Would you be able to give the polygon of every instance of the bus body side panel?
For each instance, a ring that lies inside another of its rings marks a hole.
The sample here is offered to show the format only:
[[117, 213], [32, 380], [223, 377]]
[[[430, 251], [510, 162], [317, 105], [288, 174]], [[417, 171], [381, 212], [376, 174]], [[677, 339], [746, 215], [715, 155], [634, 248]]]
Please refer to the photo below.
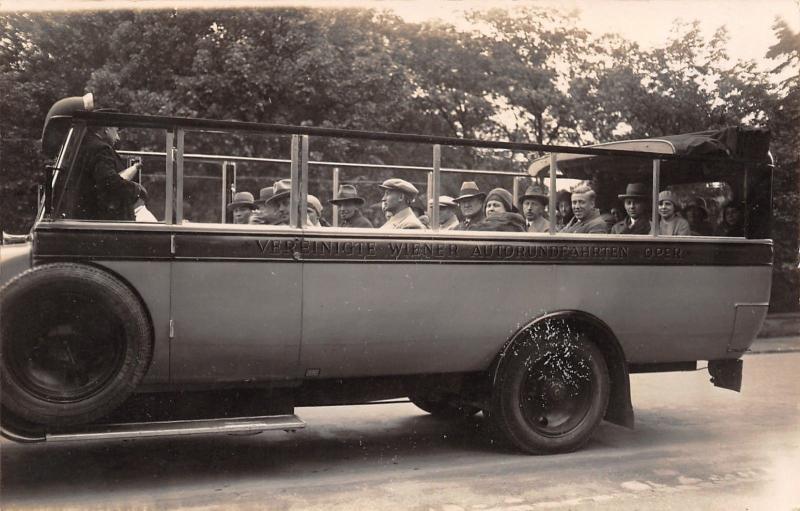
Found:
[[[551, 311], [572, 310], [588, 312], [606, 323], [618, 338], [629, 363], [674, 362], [738, 357], [741, 352], [729, 352], [738, 303], [768, 303], [771, 269], [769, 265], [748, 266], [680, 265], [655, 262], [648, 264], [553, 264], [531, 263], [505, 264], [501, 261], [421, 263], [405, 261], [362, 262], [308, 261], [304, 262], [304, 305], [301, 368], [323, 377], [341, 377], [485, 370], [508, 339], [523, 326]], [[746, 322], [751, 331], [750, 342], [756, 333], [759, 321]]]
[[175, 259], [173, 270], [172, 304], [175, 334], [172, 344], [172, 383], [252, 383], [295, 378], [300, 344], [301, 317], [302, 266], [292, 258], [293, 246], [297, 238], [291, 235], [271, 236], [267, 234], [256, 236], [243, 232], [231, 232], [199, 226], [188, 227], [178, 227], [175, 242]]
[[553, 266], [517, 266], [484, 264], [340, 263], [312, 263], [305, 265], [303, 340], [300, 365], [305, 369], [321, 369], [320, 377], [370, 376], [468, 371], [486, 369], [505, 341], [532, 319], [549, 312], [548, 290], [554, 287]]
[[[743, 302], [766, 304], [769, 300], [772, 267], [700, 266], [675, 267], [653, 266], [632, 266], [628, 267], [559, 267], [555, 301], [574, 309], [590, 312], [605, 322], [617, 336], [629, 363], [650, 363], [735, 358], [742, 353], [728, 351], [738, 304]], [[756, 335], [761, 322], [751, 322], [750, 343]]]

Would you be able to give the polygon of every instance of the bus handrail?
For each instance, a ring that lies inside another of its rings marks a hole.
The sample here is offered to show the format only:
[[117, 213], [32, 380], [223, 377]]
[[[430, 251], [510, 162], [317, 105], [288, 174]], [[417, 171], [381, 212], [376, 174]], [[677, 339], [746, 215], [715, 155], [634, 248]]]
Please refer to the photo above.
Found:
[[[291, 164], [291, 159], [249, 157], [196, 153], [184, 153], [184, 159], [208, 163], [231, 161], [233, 162], [274, 163]], [[342, 167], [424, 171], [429, 172], [433, 170], [433, 166], [420, 166], [349, 162], [325, 161], [319, 161], [309, 160], [309, 165], [328, 167]], [[527, 172], [521, 172], [484, 169], [465, 169], [442, 167], [441, 171], [447, 173], [482, 174], [487, 174], [523, 177], [528, 177]], [[159, 157], [166, 157], [166, 152], [122, 150], [117, 150], [118, 154], [126, 156]]]

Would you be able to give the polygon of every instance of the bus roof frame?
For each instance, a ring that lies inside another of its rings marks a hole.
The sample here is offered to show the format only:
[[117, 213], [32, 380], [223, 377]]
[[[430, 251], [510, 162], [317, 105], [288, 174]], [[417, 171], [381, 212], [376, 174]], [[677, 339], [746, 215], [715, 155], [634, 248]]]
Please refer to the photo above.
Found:
[[109, 125], [131, 128], [172, 129], [181, 128], [192, 131], [249, 132], [291, 135], [306, 135], [339, 138], [431, 144], [460, 147], [471, 147], [531, 152], [575, 154], [593, 156], [617, 156], [623, 153], [629, 157], [648, 159], [718, 162], [735, 162], [761, 165], [770, 164], [769, 159], [763, 160], [714, 155], [695, 155], [679, 154], [642, 149], [622, 149], [615, 146], [618, 142], [582, 147], [516, 142], [489, 141], [474, 139], [427, 135], [317, 127], [180, 117], [158, 116], [111, 112], [75, 111], [74, 118], [83, 120], [90, 125]]

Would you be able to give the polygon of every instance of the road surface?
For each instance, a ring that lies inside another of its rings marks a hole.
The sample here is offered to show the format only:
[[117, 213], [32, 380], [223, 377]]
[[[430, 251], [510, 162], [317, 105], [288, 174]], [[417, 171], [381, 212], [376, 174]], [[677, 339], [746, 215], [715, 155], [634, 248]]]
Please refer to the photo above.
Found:
[[632, 375], [632, 389], [637, 425], [634, 431], [603, 423], [592, 440], [581, 452], [551, 456], [526, 456], [504, 449], [491, 441], [481, 416], [465, 422], [440, 422], [409, 404], [314, 408], [299, 408], [296, 413], [308, 423], [307, 429], [294, 433], [272, 432], [254, 436], [215, 436], [51, 444], [22, 445], [3, 440], [0, 444], [0, 506], [4, 509], [137, 509], [420, 510], [455, 511], [459, 510], [644, 509], [797, 510], [800, 502], [800, 352], [750, 355], [745, 357], [743, 391], [739, 394], [711, 386], [707, 371]]

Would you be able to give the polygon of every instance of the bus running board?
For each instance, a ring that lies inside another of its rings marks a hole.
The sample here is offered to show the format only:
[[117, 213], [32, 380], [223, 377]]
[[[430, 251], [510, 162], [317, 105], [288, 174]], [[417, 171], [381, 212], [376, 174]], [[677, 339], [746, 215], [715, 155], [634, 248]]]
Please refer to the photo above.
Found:
[[45, 441], [63, 441], [140, 438], [151, 437], [228, 433], [229, 434], [258, 433], [269, 430], [281, 430], [290, 431], [304, 428], [306, 423], [295, 415], [277, 415], [275, 416], [264, 416], [172, 421], [105, 424], [85, 426], [79, 429], [64, 430], [45, 434]]

